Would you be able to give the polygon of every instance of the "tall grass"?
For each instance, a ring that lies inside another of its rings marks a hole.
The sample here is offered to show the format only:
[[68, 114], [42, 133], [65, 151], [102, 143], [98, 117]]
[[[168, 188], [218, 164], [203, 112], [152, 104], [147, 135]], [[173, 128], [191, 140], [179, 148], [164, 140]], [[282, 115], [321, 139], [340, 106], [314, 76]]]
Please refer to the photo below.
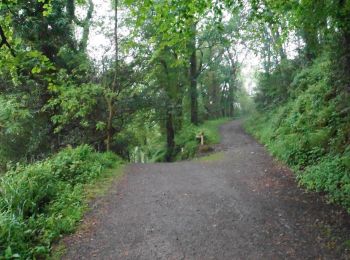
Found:
[[68, 148], [60, 152], [56, 155], [44, 161], [25, 166], [19, 166], [7, 172], [0, 180], [0, 258], [19, 258], [23, 259], [32, 258], [46, 258], [50, 251], [52, 243], [63, 235], [73, 231], [77, 223], [81, 219], [86, 206], [84, 199], [84, 185], [92, 182], [102, 176], [106, 169], [112, 167], [122, 160], [110, 153], [101, 154], [94, 151], [88, 145], [83, 145], [74, 149]]

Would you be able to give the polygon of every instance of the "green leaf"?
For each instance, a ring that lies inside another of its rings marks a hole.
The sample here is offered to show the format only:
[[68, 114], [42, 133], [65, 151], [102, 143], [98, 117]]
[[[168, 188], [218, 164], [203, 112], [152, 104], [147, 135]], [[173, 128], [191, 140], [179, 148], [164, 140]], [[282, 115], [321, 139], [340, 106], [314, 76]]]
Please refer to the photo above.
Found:
[[41, 68], [36, 66], [37, 67], [33, 67], [31, 71], [33, 74], [37, 74], [41, 72]]

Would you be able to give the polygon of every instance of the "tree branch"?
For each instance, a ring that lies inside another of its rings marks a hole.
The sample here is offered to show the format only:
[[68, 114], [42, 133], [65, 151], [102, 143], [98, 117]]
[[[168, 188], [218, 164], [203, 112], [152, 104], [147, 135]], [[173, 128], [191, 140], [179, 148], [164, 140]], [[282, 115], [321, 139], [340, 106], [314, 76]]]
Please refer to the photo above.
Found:
[[83, 30], [83, 33], [82, 38], [79, 44], [79, 46], [80, 50], [85, 51], [87, 47], [88, 37], [89, 39], [90, 25], [90, 20], [91, 20], [94, 9], [94, 5], [92, 0], [89, 0], [89, 8], [88, 8], [86, 16], [83, 22], [82, 22], [80, 26], [82, 26]]
[[4, 32], [0, 24], [0, 35], [1, 39], [0, 46], [1, 49], [3, 45], [7, 46], [10, 51], [11, 55], [14, 57], [16, 56], [14, 51], [8, 42]]

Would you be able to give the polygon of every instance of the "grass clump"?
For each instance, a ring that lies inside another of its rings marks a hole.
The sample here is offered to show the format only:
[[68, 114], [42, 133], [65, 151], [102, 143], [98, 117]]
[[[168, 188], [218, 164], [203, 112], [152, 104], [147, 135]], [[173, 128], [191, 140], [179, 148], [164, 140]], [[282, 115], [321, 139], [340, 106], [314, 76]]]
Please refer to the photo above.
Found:
[[122, 161], [112, 153], [98, 153], [85, 144], [74, 149], [70, 148], [65, 149], [49, 159], [26, 166], [19, 166], [7, 172], [0, 180], [0, 258], [46, 258], [50, 252], [51, 244], [65, 234], [71, 232], [75, 229], [77, 222], [81, 219], [86, 208], [85, 193], [85, 185], [90, 184], [95, 180], [103, 176], [107, 168], [111, 168]]
[[219, 153], [214, 153], [209, 155], [197, 158], [196, 157], [196, 161], [203, 162], [215, 162], [220, 161], [224, 159], [225, 153], [223, 152], [217, 152]]

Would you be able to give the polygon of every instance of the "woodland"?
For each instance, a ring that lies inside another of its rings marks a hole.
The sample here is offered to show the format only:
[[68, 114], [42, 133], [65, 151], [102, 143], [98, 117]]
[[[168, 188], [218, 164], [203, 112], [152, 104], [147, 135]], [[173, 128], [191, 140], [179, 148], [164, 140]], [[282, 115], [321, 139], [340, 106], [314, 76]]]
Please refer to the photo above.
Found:
[[[99, 0], [1, 0], [0, 8], [0, 259], [19, 258], [45, 258], [50, 254], [53, 244], [63, 235], [74, 231], [86, 208], [86, 187], [111, 176], [110, 169], [121, 168], [128, 162], [170, 162], [194, 158], [199, 146], [198, 134], [203, 132], [207, 146], [219, 142], [217, 127], [228, 120], [243, 116], [246, 129], [268, 148], [273, 155], [293, 169], [300, 184], [308, 189], [325, 193], [329, 201], [340, 205], [350, 212], [350, 0]], [[249, 76], [255, 83], [254, 89], [247, 87], [244, 69], [256, 60], [260, 63]], [[91, 43], [98, 42], [97, 31], [107, 43], [94, 49]], [[96, 17], [101, 6], [109, 14], [104, 17]]]

